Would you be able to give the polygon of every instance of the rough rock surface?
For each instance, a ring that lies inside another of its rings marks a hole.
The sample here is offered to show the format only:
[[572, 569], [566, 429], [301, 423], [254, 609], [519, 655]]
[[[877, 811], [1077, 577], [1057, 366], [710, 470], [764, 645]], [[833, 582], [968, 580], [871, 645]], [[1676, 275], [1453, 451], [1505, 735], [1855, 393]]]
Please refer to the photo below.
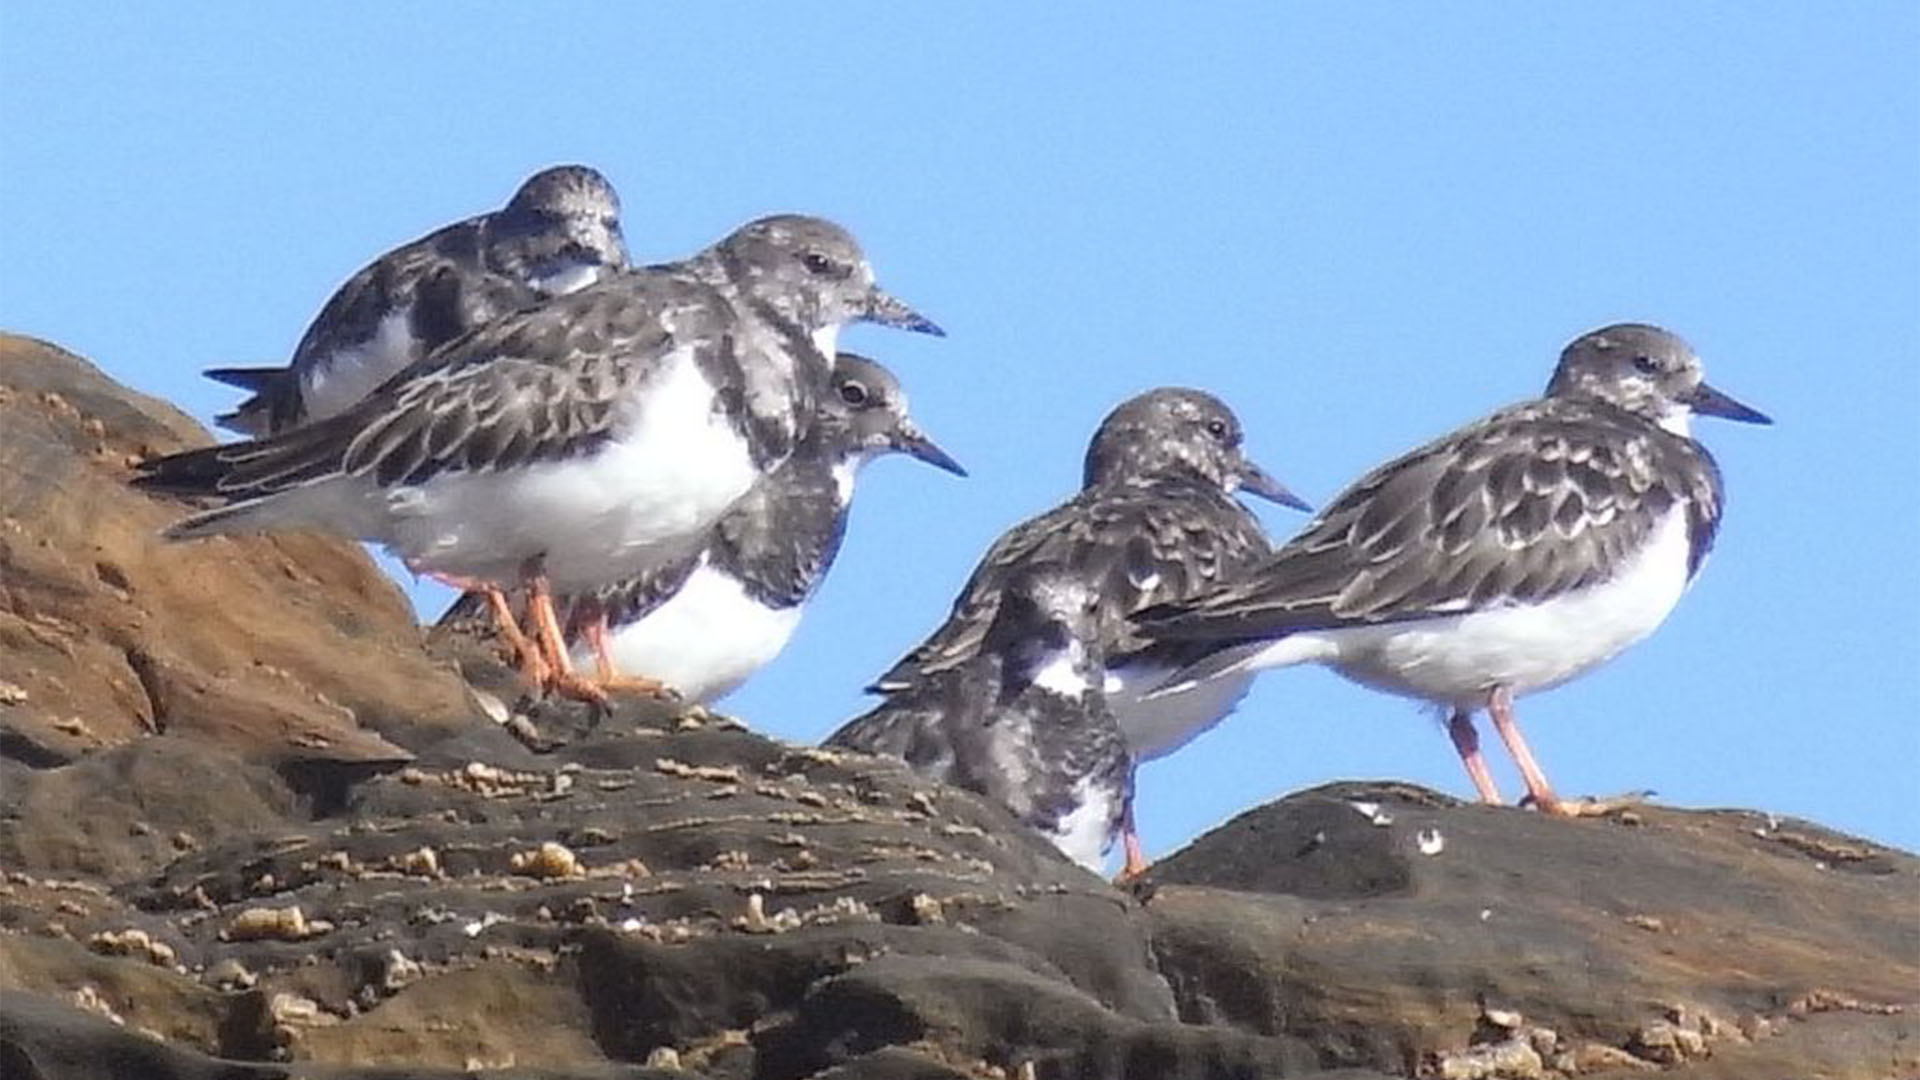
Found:
[[[1323, 1059], [1410, 1070], [1428, 1064], [1441, 1076], [1538, 1075], [1527, 1066], [1479, 1072], [1511, 1045], [1510, 1059], [1577, 1073], [1582, 1062], [1676, 1066], [1682, 1076], [1903, 1076], [1920, 1070], [1919, 1030], [1905, 1010], [1920, 996], [1920, 860], [1800, 821], [1744, 811], [1688, 811], [1647, 806], [1603, 820], [1568, 821], [1468, 804], [1410, 786], [1335, 784], [1244, 813], [1157, 866], [1144, 904], [1159, 966], [1174, 988], [1184, 1020], [1306, 1038]], [[1762, 1060], [1773, 1073], [1749, 1071]]]
[[161, 546], [153, 534], [180, 510], [123, 488], [127, 457], [205, 438], [178, 413], [116, 387], [78, 359], [21, 338], [0, 341], [0, 1076], [59, 1078], [428, 1077], [999, 1078], [1086, 1077], [1896, 1077], [1920, 1075], [1920, 859], [1808, 825], [1745, 812], [1650, 809], [1575, 823], [1459, 804], [1421, 789], [1335, 784], [1247, 812], [1165, 861], [1137, 888], [1122, 892], [1066, 863], [995, 808], [876, 759], [787, 746], [708, 713], [634, 702], [598, 718], [574, 706], [506, 706], [512, 682], [484, 644], [453, 634], [425, 646], [400, 597], [353, 547], [298, 537]]
[[404, 761], [407, 752], [381, 734], [386, 727], [448, 731], [464, 724], [469, 712], [459, 680], [425, 656], [406, 598], [353, 545], [301, 534], [162, 545], [155, 534], [184, 513], [185, 505], [128, 492], [129, 465], [143, 456], [207, 443], [207, 433], [179, 411], [117, 385], [79, 358], [32, 339], [0, 334], [0, 746], [9, 758], [42, 768], [158, 734], [182, 735], [272, 764]]

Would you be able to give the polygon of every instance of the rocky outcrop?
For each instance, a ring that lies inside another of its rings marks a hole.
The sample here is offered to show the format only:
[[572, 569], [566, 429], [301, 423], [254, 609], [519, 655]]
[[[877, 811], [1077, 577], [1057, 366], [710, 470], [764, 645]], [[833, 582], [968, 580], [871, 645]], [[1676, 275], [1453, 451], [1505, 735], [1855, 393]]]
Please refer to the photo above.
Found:
[[1416, 788], [1334, 784], [1253, 810], [1200, 839], [1124, 892], [1071, 866], [992, 806], [877, 759], [786, 745], [712, 713], [630, 702], [607, 714], [520, 703], [488, 643], [451, 635], [424, 643], [400, 597], [354, 547], [300, 537], [160, 546], [153, 534], [181, 509], [124, 490], [126, 459], [205, 438], [177, 413], [118, 388], [76, 358], [19, 338], [0, 342], [0, 668], [0, 1075], [30, 1077], [572, 1077], [884, 1078], [1030, 1077], [1888, 1077], [1920, 1074], [1913, 1004], [1920, 995], [1920, 860], [1811, 825], [1757, 814], [1651, 808], [1576, 823], [1462, 804]]
[[[1604, 820], [1565, 821], [1513, 810], [1462, 804], [1416, 787], [1340, 784], [1301, 793], [1246, 813], [1159, 865], [1144, 905], [1159, 966], [1174, 988], [1185, 1020], [1307, 1039], [1321, 1057], [1452, 1076], [1579, 1074], [1613, 1062], [1624, 1068], [1677, 1065], [1684, 1076], [1896, 1075], [1915, 1066], [1912, 1019], [1903, 1012], [1920, 987], [1920, 861], [1807, 823], [1743, 811], [1686, 811], [1643, 806]], [[1764, 1060], [1774, 1072], [1749, 1071]]]
[[9, 758], [42, 768], [159, 734], [179, 735], [274, 764], [403, 761], [394, 731], [446, 732], [465, 725], [469, 712], [462, 684], [425, 655], [406, 598], [351, 544], [301, 534], [162, 545], [156, 533], [183, 514], [184, 505], [128, 493], [129, 465], [146, 455], [207, 443], [206, 431], [172, 407], [128, 391], [73, 355], [29, 339], [0, 334], [0, 746]]

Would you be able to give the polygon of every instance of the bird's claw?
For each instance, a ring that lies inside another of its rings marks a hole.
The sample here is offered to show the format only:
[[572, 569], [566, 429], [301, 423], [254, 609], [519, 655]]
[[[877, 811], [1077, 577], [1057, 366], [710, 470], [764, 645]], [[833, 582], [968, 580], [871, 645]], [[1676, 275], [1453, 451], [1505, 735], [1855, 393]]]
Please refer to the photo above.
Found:
[[1608, 797], [1587, 796], [1572, 800], [1558, 799], [1540, 800], [1530, 795], [1522, 799], [1521, 806], [1530, 805], [1542, 813], [1565, 818], [1606, 817], [1646, 804], [1655, 793], [1649, 790], [1641, 790]]
[[679, 701], [681, 696], [677, 690], [657, 679], [641, 676], [615, 674], [597, 679], [594, 684], [607, 694], [619, 693], [651, 698], [663, 701]]
[[599, 682], [572, 671], [550, 671], [547, 679], [540, 684], [545, 692], [569, 699], [588, 703], [603, 708], [609, 704], [609, 695]]

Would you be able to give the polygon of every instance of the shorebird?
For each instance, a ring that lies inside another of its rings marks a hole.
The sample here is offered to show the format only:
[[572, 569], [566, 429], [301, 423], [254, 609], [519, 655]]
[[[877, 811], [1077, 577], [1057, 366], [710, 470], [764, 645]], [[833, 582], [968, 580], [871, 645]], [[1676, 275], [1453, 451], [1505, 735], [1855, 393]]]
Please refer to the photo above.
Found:
[[[1104, 695], [1137, 761], [1150, 760], [1171, 753], [1230, 713], [1252, 684], [1252, 672], [1230, 672], [1167, 696], [1149, 694], [1198, 651], [1148, 647], [1128, 617], [1154, 604], [1180, 600], [1233, 579], [1271, 553], [1270, 541], [1257, 519], [1233, 497], [1243, 491], [1302, 511], [1309, 507], [1244, 453], [1242, 424], [1225, 402], [1201, 390], [1167, 387], [1137, 395], [1118, 406], [1101, 422], [1086, 452], [1082, 489], [1069, 500], [1006, 531], [990, 547], [954, 601], [947, 621], [868, 689], [894, 693], [965, 662], [977, 652], [1010, 582], [1031, 566], [1052, 565], [1078, 576], [1098, 600], [1097, 638], [1105, 662]], [[1123, 832], [1129, 876], [1146, 868], [1130, 810]]]
[[[699, 548], [648, 575], [557, 600], [575, 666], [642, 673], [672, 688], [685, 701], [707, 704], [726, 696], [779, 654], [798, 627], [804, 608], [834, 563], [845, 530], [858, 473], [871, 460], [892, 452], [905, 453], [959, 476], [966, 473], [913, 422], [904, 390], [890, 370], [867, 358], [843, 351], [835, 359], [832, 392], [824, 397], [812, 428], [785, 462], [759, 482], [714, 525]], [[475, 617], [485, 598], [469, 592], [442, 618], [442, 624]], [[607, 632], [596, 638], [595, 628], [604, 616]]]
[[1011, 578], [978, 646], [963, 663], [930, 674], [839, 729], [825, 745], [900, 757], [921, 774], [993, 798], [1078, 863], [1098, 873], [1131, 799], [1133, 764], [1123, 736], [1104, 702], [1097, 630], [1099, 599], [1076, 572], [1056, 567], [1029, 566]]
[[[581, 592], [648, 573], [685, 554], [723, 513], [793, 452], [830, 385], [830, 358], [841, 325], [860, 319], [938, 335], [940, 329], [879, 288], [859, 246], [845, 230], [822, 219], [783, 215], [752, 222], [677, 268], [623, 274], [509, 315], [452, 341], [340, 415], [261, 439], [185, 452], [145, 462], [136, 483], [150, 489], [223, 497], [229, 505], [197, 513], [167, 531], [173, 539], [272, 529], [313, 529], [380, 543], [416, 572], [483, 593], [512, 636], [507, 584], [524, 583], [537, 640], [515, 642], [532, 678], [576, 696], [600, 701], [608, 688], [575, 675], [552, 604], [553, 592]], [[726, 293], [704, 283], [710, 278], [727, 282]], [[640, 679], [629, 689], [660, 689]]]
[[1559, 685], [1596, 667], [1650, 634], [1664, 621], [1702, 566], [1718, 529], [1724, 496], [1718, 465], [1690, 431], [1696, 413], [1764, 425], [1770, 419], [1705, 383], [1699, 358], [1681, 338], [1653, 326], [1623, 323], [1582, 335], [1566, 347], [1543, 397], [1505, 408], [1374, 469], [1336, 498], [1313, 522], [1252, 572], [1193, 598], [1148, 610], [1138, 620], [1146, 638], [1210, 652], [1168, 680], [1168, 690], [1227, 674], [1317, 661], [1369, 687], [1429, 702], [1448, 710], [1450, 737], [1483, 801], [1502, 802], [1479, 749], [1471, 713], [1485, 707], [1539, 810], [1573, 815], [1582, 807], [1559, 800], [1522, 736], [1512, 713], [1515, 698]]
[[224, 426], [250, 436], [267, 435], [344, 411], [402, 369], [458, 335], [544, 298], [574, 291], [627, 268], [628, 254], [621, 231], [619, 198], [605, 177], [587, 166], [567, 165], [542, 170], [525, 181], [503, 208], [454, 223], [386, 253], [348, 279], [325, 304], [296, 347], [291, 363], [284, 367], [213, 369], [206, 375], [255, 395], [217, 420]]

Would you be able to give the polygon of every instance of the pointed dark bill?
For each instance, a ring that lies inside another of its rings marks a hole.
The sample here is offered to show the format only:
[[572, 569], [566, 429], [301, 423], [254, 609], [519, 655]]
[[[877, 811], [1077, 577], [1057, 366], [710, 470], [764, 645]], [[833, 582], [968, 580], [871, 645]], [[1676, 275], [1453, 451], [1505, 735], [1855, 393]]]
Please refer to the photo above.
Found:
[[918, 459], [957, 476], [965, 477], [969, 474], [959, 463], [939, 447], [927, 436], [916, 427], [909, 424], [897, 431], [892, 440], [893, 447]]
[[1240, 472], [1240, 489], [1259, 496], [1280, 505], [1306, 512], [1312, 512], [1312, 506], [1296, 495], [1276, 478], [1250, 461], [1242, 462]]
[[939, 337], [946, 337], [946, 332], [931, 320], [921, 315], [900, 300], [875, 286], [869, 294], [868, 306], [864, 316], [865, 320], [878, 324]]
[[1749, 423], [1772, 424], [1771, 418], [1712, 387], [1703, 381], [1696, 386], [1687, 403], [1695, 413]]

